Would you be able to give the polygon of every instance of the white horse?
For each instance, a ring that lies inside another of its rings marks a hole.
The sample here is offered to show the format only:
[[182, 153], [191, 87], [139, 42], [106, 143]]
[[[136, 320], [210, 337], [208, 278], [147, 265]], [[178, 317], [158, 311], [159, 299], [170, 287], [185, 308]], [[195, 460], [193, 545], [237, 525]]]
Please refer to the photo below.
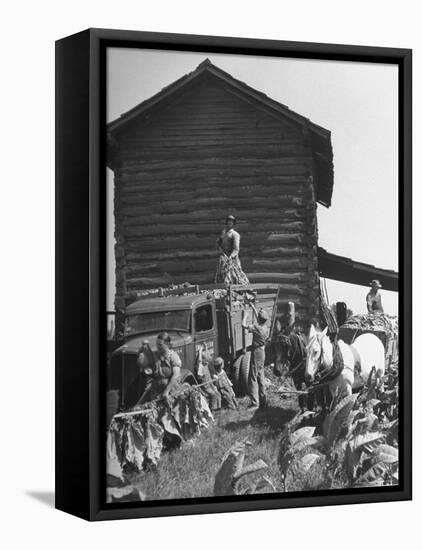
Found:
[[[344, 365], [343, 369], [337, 377], [327, 383], [332, 397], [339, 395], [345, 396], [352, 394], [352, 390], [365, 384], [374, 366], [378, 380], [382, 380], [385, 369], [385, 351], [381, 340], [373, 334], [366, 333], [360, 336], [349, 346], [340, 339], [338, 342]], [[313, 382], [317, 373], [323, 369], [327, 369], [333, 366], [333, 345], [327, 334], [327, 328], [319, 333], [312, 324], [307, 339], [307, 353], [305, 365], [305, 380], [309, 383]]]

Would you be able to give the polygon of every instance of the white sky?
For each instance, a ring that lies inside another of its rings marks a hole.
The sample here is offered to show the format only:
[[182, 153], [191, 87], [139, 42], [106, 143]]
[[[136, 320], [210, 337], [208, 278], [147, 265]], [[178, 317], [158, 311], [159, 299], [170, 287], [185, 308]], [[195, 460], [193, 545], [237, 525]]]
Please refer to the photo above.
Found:
[[[328, 209], [318, 204], [319, 244], [329, 251], [383, 268], [398, 270], [398, 73], [395, 65], [255, 57], [255, 56], [157, 51], [116, 48], [110, 48], [108, 52], [107, 121], [112, 120], [192, 70], [207, 57], [213, 63], [245, 83], [331, 131], [334, 157], [334, 186], [332, 206]], [[330, 302], [345, 301], [354, 312], [366, 311], [365, 298], [368, 288], [327, 280], [327, 287]], [[112, 174], [108, 169], [108, 274], [107, 309], [114, 309], [114, 284]], [[382, 291], [384, 309], [391, 313], [398, 313], [398, 293]]]

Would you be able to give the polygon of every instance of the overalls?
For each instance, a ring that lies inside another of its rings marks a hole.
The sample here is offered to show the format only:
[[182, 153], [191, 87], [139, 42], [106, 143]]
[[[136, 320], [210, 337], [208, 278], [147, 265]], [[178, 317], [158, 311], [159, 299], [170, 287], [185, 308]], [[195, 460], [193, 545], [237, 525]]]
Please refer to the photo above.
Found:
[[256, 324], [249, 326], [249, 331], [253, 334], [250, 369], [249, 374], [249, 392], [251, 400], [251, 405], [263, 407], [266, 405], [265, 377], [264, 373], [265, 357], [265, 343], [268, 338], [269, 332], [269, 327], [265, 324], [261, 325]]

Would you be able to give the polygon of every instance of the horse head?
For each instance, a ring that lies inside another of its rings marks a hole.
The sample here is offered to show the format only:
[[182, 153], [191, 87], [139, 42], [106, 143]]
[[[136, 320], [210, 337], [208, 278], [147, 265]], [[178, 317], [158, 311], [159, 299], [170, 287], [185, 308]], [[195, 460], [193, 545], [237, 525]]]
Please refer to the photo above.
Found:
[[313, 324], [311, 324], [309, 331], [307, 335], [306, 348], [305, 379], [307, 383], [312, 383], [315, 379], [315, 377], [320, 368], [332, 363], [332, 347], [327, 334], [328, 326], [321, 332], [317, 330]]

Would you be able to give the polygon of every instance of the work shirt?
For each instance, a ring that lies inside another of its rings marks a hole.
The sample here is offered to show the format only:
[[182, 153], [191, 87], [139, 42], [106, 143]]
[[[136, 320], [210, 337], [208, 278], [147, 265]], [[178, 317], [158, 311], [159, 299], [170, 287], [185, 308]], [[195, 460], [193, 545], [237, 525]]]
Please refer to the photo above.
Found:
[[157, 378], [166, 378], [168, 379], [172, 377], [174, 367], [178, 367], [181, 368], [182, 364], [179, 355], [173, 350], [168, 350], [165, 355], [159, 356], [156, 361], [153, 375]]
[[238, 256], [240, 248], [240, 236], [238, 232], [237, 233], [233, 228], [223, 231], [221, 235], [217, 241], [218, 246], [223, 250], [226, 255], [230, 257], [233, 253], [234, 257]]
[[264, 346], [268, 338], [269, 334], [269, 328], [266, 323], [261, 325], [259, 324], [253, 324], [248, 327], [248, 331], [252, 333], [253, 337], [252, 342], [252, 346], [255, 350], [255, 348], [259, 348]]
[[379, 292], [378, 291], [375, 295], [370, 291], [367, 295], [366, 299], [367, 303], [367, 308], [369, 313], [382, 313], [384, 312], [383, 307], [381, 301], [381, 296]]

